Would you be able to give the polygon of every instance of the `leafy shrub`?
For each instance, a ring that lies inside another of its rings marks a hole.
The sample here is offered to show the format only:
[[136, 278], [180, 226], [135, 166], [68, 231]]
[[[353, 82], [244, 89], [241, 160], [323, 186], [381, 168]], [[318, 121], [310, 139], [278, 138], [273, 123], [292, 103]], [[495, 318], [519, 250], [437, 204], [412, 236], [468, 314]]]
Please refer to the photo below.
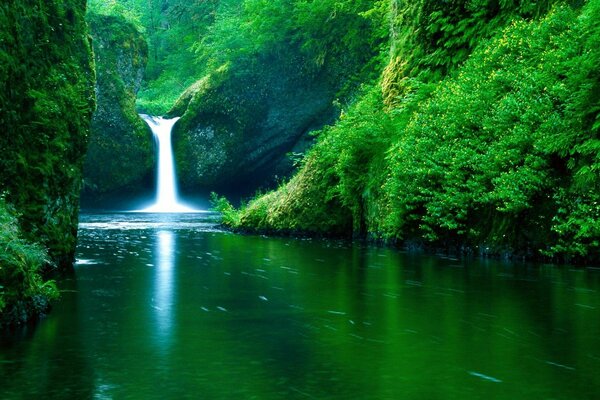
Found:
[[212, 191], [210, 201], [211, 205], [211, 209], [220, 213], [222, 217], [221, 222], [225, 225], [231, 228], [235, 228], [239, 226], [239, 214], [235, 208], [225, 197], [221, 197], [216, 193]]
[[49, 300], [57, 297], [58, 292], [53, 281], [44, 281], [40, 274], [40, 270], [44, 264], [49, 262], [47, 252], [39, 245], [30, 243], [21, 238], [20, 231], [12, 208], [8, 206], [2, 197], [0, 204], [0, 258], [0, 326], [22, 323], [32, 315], [45, 311]]

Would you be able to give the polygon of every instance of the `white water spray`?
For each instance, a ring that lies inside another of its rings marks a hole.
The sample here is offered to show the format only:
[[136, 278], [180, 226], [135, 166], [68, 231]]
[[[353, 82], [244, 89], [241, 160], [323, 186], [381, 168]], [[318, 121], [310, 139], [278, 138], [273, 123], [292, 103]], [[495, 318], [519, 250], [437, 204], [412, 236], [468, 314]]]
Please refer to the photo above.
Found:
[[179, 118], [167, 119], [145, 115], [140, 115], [150, 127], [158, 143], [158, 162], [157, 185], [157, 192], [156, 203], [149, 207], [142, 210], [142, 212], [165, 213], [196, 212], [197, 211], [181, 203], [178, 198], [175, 169], [174, 165], [171, 141], [171, 130]]

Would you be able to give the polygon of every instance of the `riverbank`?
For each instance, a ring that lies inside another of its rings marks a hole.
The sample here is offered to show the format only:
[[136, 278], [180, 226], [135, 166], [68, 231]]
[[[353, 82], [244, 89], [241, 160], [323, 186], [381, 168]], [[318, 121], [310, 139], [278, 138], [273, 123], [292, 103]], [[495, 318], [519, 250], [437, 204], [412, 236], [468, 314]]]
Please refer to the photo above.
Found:
[[[370, 232], [353, 232], [350, 220], [350, 213], [347, 209], [346, 223], [329, 230], [329, 226], [324, 224], [316, 229], [312, 226], [291, 229], [274, 223], [269, 219], [257, 219], [257, 211], [246, 206], [237, 209], [228, 202], [226, 198], [213, 195], [212, 204], [214, 210], [220, 213], [221, 217], [220, 227], [236, 234], [303, 239], [319, 239], [342, 240], [349, 243], [353, 242], [380, 247], [400, 250], [418, 254], [426, 254], [464, 258], [474, 258], [498, 260], [517, 262], [529, 262], [562, 265], [571, 265], [579, 267], [600, 267], [600, 260], [598, 256], [549, 253], [538, 247], [533, 243], [506, 240], [502, 242], [486, 241], [478, 242], [468, 241], [459, 237], [447, 238], [442, 238], [432, 241], [422, 237], [390, 238]], [[285, 218], [280, 222], [289, 223]]]
[[385, 248], [402, 251], [414, 254], [426, 254], [434, 256], [449, 257], [460, 259], [470, 259], [493, 260], [520, 263], [536, 263], [558, 265], [570, 265], [576, 267], [589, 268], [593, 269], [600, 268], [600, 259], [592, 259], [572, 257], [552, 257], [536, 252], [530, 248], [513, 249], [504, 246], [484, 243], [477, 245], [458, 242], [441, 241], [432, 243], [419, 238], [402, 240], [390, 239], [385, 239], [371, 235], [366, 236], [359, 233], [351, 234], [335, 234], [296, 230], [255, 229], [247, 227], [232, 227], [223, 223], [219, 225], [222, 229], [241, 235], [256, 235], [277, 238], [328, 240], [340, 241], [349, 244], [355, 243], [378, 248]]

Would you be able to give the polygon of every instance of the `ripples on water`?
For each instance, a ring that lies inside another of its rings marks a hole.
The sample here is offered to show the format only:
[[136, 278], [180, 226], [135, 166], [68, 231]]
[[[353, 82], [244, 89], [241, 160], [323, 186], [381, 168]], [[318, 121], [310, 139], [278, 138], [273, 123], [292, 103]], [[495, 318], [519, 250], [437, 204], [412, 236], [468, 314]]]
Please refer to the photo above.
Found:
[[130, 213], [81, 215], [76, 273], [58, 282], [63, 294], [51, 315], [37, 327], [0, 338], [0, 398], [111, 399], [434, 399], [600, 399], [600, 276], [599, 271], [425, 256], [334, 241], [240, 236], [219, 230], [217, 214], [159, 215]]
[[111, 213], [97, 214], [82, 214], [80, 218], [79, 229], [88, 231], [99, 230], [152, 230], [157, 229], [180, 230], [182, 229], [209, 232], [223, 231], [218, 227], [219, 219], [219, 214], [207, 211], [185, 214], [173, 214], [167, 213], [157, 214], [138, 212], [115, 214]]

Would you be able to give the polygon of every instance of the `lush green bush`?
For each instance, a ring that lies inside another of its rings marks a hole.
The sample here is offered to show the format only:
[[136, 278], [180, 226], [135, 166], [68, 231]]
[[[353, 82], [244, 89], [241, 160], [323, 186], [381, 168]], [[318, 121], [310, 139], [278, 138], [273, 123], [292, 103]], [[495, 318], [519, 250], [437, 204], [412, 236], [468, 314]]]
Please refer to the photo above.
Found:
[[323, 235], [347, 235], [351, 230], [352, 221], [351, 216], [340, 202], [336, 187], [338, 179], [332, 168], [335, 161], [324, 147], [318, 146], [307, 155], [299, 172], [286, 183], [282, 183], [278, 189], [264, 194], [259, 194], [240, 210], [233, 210], [229, 204], [214, 208], [218, 211], [225, 211], [223, 223], [233, 228], [258, 230], [265, 232], [279, 232], [293, 234], [317, 233]]
[[[404, 89], [396, 92], [394, 102], [386, 102], [376, 90], [366, 91], [335, 125], [321, 132], [319, 141], [296, 176], [277, 191], [252, 201], [241, 212], [241, 226], [281, 229], [278, 221], [287, 221], [286, 226], [302, 226], [318, 232], [317, 217], [323, 218], [323, 226], [328, 226], [325, 215], [340, 213], [352, 218], [352, 230], [387, 239], [413, 240], [480, 247], [482, 252], [509, 252], [532, 256], [543, 254], [552, 256], [598, 258], [600, 221], [599, 96], [598, 61], [600, 56], [598, 18], [599, 0], [588, 1], [583, 8], [564, 5], [538, 7], [526, 2], [514, 3], [514, 11], [503, 16], [507, 23], [484, 35], [473, 37], [473, 52], [463, 62], [447, 68], [446, 77], [436, 82], [427, 74], [404, 75]], [[315, 198], [311, 189], [291, 191], [300, 182], [307, 185], [309, 176], [331, 177], [313, 183], [318, 194], [326, 194], [336, 202], [319, 202], [302, 210], [289, 208], [287, 204], [303, 204]], [[405, 71], [407, 66], [392, 57], [391, 67]], [[385, 73], [382, 82], [386, 96], [386, 77]], [[436, 44], [444, 49], [444, 38]], [[415, 68], [428, 69], [424, 64]]]
[[558, 235], [558, 242], [550, 248], [549, 253], [588, 257], [599, 252], [600, 248], [600, 86], [600, 25], [596, 22], [600, 21], [600, 1], [589, 1], [583, 13], [579, 16], [575, 30], [575, 37], [570, 50], [573, 55], [564, 65], [562, 77], [566, 77], [563, 90], [568, 100], [565, 105], [564, 115], [569, 125], [569, 129], [555, 135], [547, 145], [562, 158], [568, 172], [569, 180], [553, 195], [558, 208], [553, 220], [552, 230]]
[[[429, 99], [421, 105], [390, 150], [388, 174], [385, 188], [390, 212], [384, 223], [383, 235], [401, 237], [411, 234], [430, 240], [453, 237], [471, 244], [491, 243], [513, 249], [527, 247], [544, 250], [550, 244], [564, 241], [564, 235], [576, 225], [580, 230], [571, 236], [590, 240], [597, 231], [598, 208], [571, 205], [576, 221], [566, 222], [555, 200], [580, 203], [592, 201], [597, 183], [588, 182], [573, 186], [583, 170], [596, 169], [595, 161], [589, 158], [577, 167], [579, 141], [592, 146], [596, 140], [589, 127], [581, 126], [582, 110], [570, 112], [582, 96], [587, 96], [589, 82], [578, 82], [578, 76], [596, 72], [582, 72], [587, 60], [596, 50], [581, 43], [586, 34], [585, 22], [594, 4], [581, 14], [567, 6], [557, 7], [542, 20], [529, 22], [517, 18], [497, 36], [479, 46], [457, 75], [442, 82]], [[584, 250], [580, 245], [576, 250], [581, 256], [595, 250], [593, 245]], [[574, 250], [564, 246], [553, 246], [552, 250], [570, 253]], [[581, 219], [587, 212], [588, 218], [588, 227]], [[555, 223], [556, 238], [551, 231], [553, 218]], [[586, 112], [591, 109], [588, 104], [582, 107]]]
[[54, 298], [59, 294], [53, 281], [44, 281], [40, 274], [40, 270], [44, 264], [49, 262], [47, 252], [39, 245], [29, 243], [23, 239], [14, 214], [14, 210], [8, 207], [4, 199], [0, 197], [0, 246], [1, 250], [0, 255], [0, 327], [12, 324], [22, 324], [32, 316], [47, 310], [49, 300]]
[[[422, 0], [413, 1], [399, 0], [391, 0], [392, 18], [391, 31], [392, 41], [391, 52], [392, 60], [387, 67], [382, 80], [386, 104], [395, 103], [405, 90], [411, 90], [412, 77], [422, 82], [437, 82], [462, 64], [481, 41], [494, 35], [515, 17], [530, 19], [545, 15], [557, 0], [454, 0], [450, 1]], [[570, 0], [571, 3], [578, 4], [580, 0]]]
[[[351, 229], [354, 234], [366, 234], [366, 220], [375, 217], [371, 215], [374, 211], [366, 209], [376, 195], [377, 189], [382, 183], [385, 164], [385, 152], [395, 131], [395, 121], [384, 109], [380, 89], [376, 86], [363, 88], [363, 94], [348, 112], [343, 112], [337, 123], [316, 133], [320, 140], [308, 157], [309, 160], [316, 159], [311, 165], [304, 165], [306, 169], [315, 168], [324, 169], [333, 176], [327, 180], [319, 181], [317, 192], [327, 193], [328, 198], [337, 200], [334, 204], [339, 204], [352, 222]], [[319, 202], [317, 208], [325, 208], [320, 211], [324, 216], [330, 211], [326, 210], [331, 203]], [[348, 228], [346, 224], [335, 229]], [[343, 218], [339, 222], [347, 224]], [[308, 172], [306, 176], [313, 176]], [[314, 225], [318, 226], [318, 220]]]
[[212, 191], [210, 200], [211, 208], [212, 210], [220, 213], [222, 217], [221, 223], [229, 227], [235, 228], [239, 226], [239, 214], [233, 205], [224, 197], [220, 196], [216, 193]]

